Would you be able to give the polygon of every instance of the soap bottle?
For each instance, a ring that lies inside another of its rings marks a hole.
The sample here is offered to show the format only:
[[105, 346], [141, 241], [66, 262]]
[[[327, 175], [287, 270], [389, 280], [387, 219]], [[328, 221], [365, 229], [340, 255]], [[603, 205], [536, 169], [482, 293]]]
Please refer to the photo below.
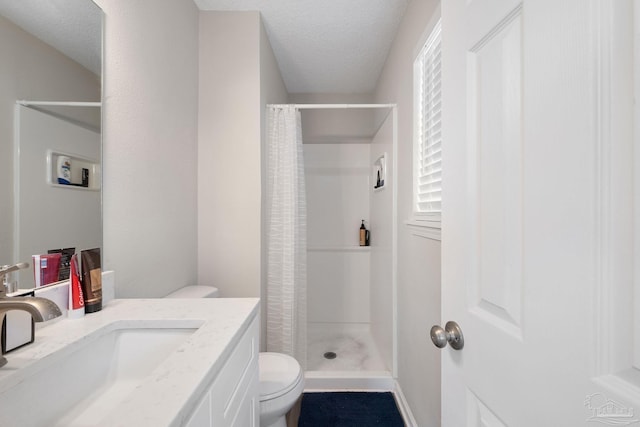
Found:
[[71, 182], [71, 159], [66, 156], [58, 156], [57, 163], [57, 168], [58, 184], [69, 185]]
[[364, 220], [363, 219], [359, 230], [359, 245], [361, 246], [365, 246], [366, 244], [366, 228], [364, 224]]

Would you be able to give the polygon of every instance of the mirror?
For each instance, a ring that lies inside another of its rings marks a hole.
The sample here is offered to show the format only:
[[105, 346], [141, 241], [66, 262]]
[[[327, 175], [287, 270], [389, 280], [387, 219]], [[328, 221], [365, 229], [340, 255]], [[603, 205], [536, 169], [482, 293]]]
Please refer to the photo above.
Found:
[[[102, 88], [102, 11], [92, 0], [0, 0], [0, 123], [0, 255], [0, 265], [26, 261], [32, 264], [31, 255], [45, 253], [49, 250], [73, 247], [79, 250], [102, 246], [100, 108]], [[57, 185], [56, 164], [60, 157], [69, 157], [75, 168], [74, 176], [77, 186]], [[33, 271], [31, 267], [10, 278], [18, 281], [18, 288], [33, 288]], [[89, 179], [84, 187], [81, 181], [84, 168]], [[37, 101], [21, 105], [15, 104], [18, 100]], [[86, 142], [70, 143], [75, 139]]]

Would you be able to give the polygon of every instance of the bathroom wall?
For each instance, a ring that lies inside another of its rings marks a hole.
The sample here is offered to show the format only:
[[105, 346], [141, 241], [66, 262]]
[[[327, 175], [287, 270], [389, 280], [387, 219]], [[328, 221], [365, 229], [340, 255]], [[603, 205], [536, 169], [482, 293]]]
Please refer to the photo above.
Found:
[[259, 53], [260, 17], [258, 12], [200, 12], [200, 66], [198, 207], [198, 255], [199, 259], [198, 280], [202, 284], [213, 284], [220, 289], [222, 296], [246, 297], [259, 295], [260, 269], [261, 152], [260, 147], [260, 58]]
[[[301, 109], [303, 139], [304, 143], [369, 143], [375, 134], [374, 120], [370, 110], [362, 109]], [[300, 104], [367, 104], [372, 102], [372, 96], [368, 94], [330, 94], [295, 93], [289, 95], [289, 102]]]
[[419, 49], [419, 42], [428, 30], [433, 16], [439, 8], [439, 2], [434, 0], [413, 0], [409, 5], [395, 39], [376, 89], [376, 102], [393, 103], [398, 104], [398, 289], [398, 380], [419, 426], [440, 426], [440, 351], [430, 342], [429, 331], [432, 324], [440, 324], [440, 242], [422, 236], [403, 222], [410, 217], [412, 205], [412, 158], [413, 122], [412, 118], [413, 100], [413, 60]]
[[[370, 203], [371, 253], [370, 280], [370, 293], [371, 331], [382, 358], [388, 368], [392, 370], [393, 354], [393, 311], [394, 307], [392, 258], [393, 254], [393, 117], [392, 110], [384, 110], [376, 111], [376, 117], [387, 114], [386, 118], [370, 144], [369, 168], [371, 173], [371, 167], [381, 156], [385, 155], [386, 169], [386, 175], [385, 184], [381, 189], [371, 190]], [[370, 187], [374, 186], [378, 176], [371, 175]]]
[[24, 260], [13, 259], [13, 235], [14, 215], [13, 192], [13, 122], [15, 101], [19, 99], [36, 100], [61, 100], [100, 101], [100, 78], [35, 37], [27, 33], [0, 15], [0, 142], [0, 201], [0, 265]]
[[186, 284], [196, 284], [197, 257], [197, 144], [198, 94], [198, 10], [193, 2], [180, 0], [97, 0], [105, 15], [104, 100], [103, 148], [104, 260], [105, 268], [116, 270], [116, 297], [160, 297]]
[[369, 202], [370, 198], [370, 185], [369, 144], [332, 143], [328, 144], [304, 144], [305, 175], [307, 196], [308, 288], [308, 322], [368, 323], [370, 319], [369, 301], [370, 265], [370, 247], [359, 247], [359, 226], [363, 218], [368, 228], [370, 220]]
[[[223, 296], [259, 296], [261, 275], [260, 235], [261, 174], [260, 130], [263, 108], [260, 103], [285, 102], [287, 94], [274, 61], [265, 50], [265, 35], [260, 26], [259, 13], [239, 12], [234, 19], [231, 12], [199, 12], [193, 3], [179, 0], [127, 2], [99, 0], [106, 15], [105, 49], [104, 200], [105, 266], [117, 272], [117, 293], [118, 297], [161, 296], [186, 284], [209, 283], [219, 287]], [[260, 70], [266, 71], [260, 84]]]
[[198, 208], [199, 214], [198, 252], [199, 259], [198, 282], [204, 284], [212, 284], [219, 288], [223, 297], [259, 297], [264, 279], [262, 268], [262, 175], [263, 152], [261, 144], [265, 119], [265, 104], [286, 102], [287, 94], [258, 12], [201, 12], [200, 25], [200, 79]]

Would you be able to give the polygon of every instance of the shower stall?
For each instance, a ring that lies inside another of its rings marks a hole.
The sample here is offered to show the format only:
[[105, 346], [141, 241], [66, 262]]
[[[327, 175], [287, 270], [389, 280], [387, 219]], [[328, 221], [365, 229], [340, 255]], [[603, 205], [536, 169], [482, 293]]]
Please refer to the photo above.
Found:
[[[391, 104], [297, 104], [301, 116], [307, 215], [307, 278], [306, 371], [307, 389], [392, 389], [396, 372], [396, 180], [396, 106]], [[360, 246], [359, 230], [363, 220], [369, 233], [369, 246]]]

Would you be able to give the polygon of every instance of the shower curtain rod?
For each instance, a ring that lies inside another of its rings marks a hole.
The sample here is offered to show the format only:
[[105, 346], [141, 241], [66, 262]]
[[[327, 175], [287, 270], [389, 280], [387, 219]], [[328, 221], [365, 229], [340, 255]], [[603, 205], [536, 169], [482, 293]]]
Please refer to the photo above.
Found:
[[77, 102], [55, 101], [35, 101], [19, 100], [15, 102], [20, 105], [28, 107], [31, 106], [67, 106], [90, 107], [101, 107], [101, 102]]
[[287, 106], [291, 106], [300, 109], [339, 109], [362, 108], [369, 108], [373, 109], [378, 108], [392, 108], [396, 106], [396, 104], [268, 104], [269, 107], [274, 107], [279, 108]]

